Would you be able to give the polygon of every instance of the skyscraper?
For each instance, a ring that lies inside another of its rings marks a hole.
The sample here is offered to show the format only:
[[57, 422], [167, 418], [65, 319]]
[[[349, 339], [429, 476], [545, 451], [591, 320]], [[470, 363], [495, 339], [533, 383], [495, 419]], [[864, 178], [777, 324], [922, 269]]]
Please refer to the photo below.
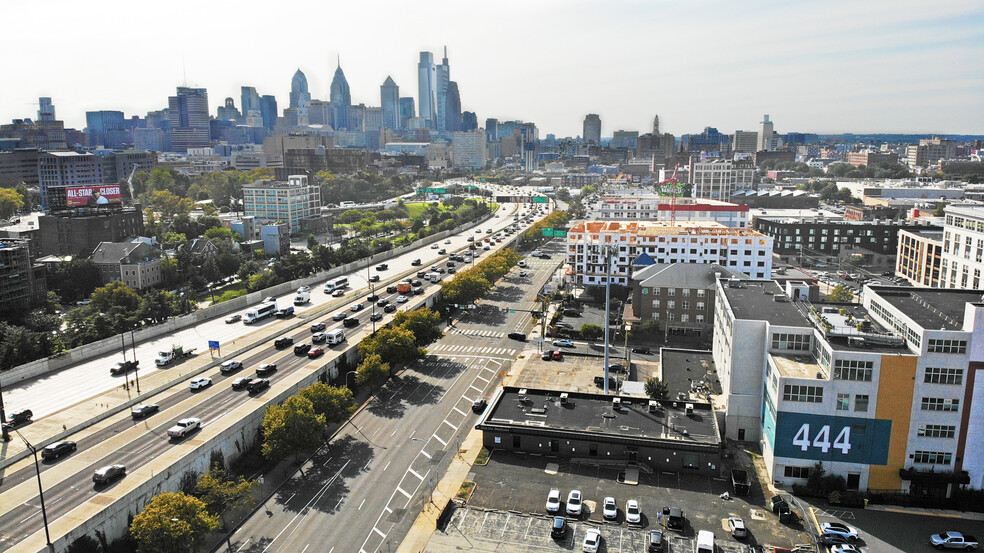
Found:
[[219, 106], [217, 109], [217, 117], [219, 120], [237, 122], [241, 119], [241, 115], [239, 111], [235, 106], [234, 99], [228, 96], [225, 100], [224, 106]]
[[399, 88], [389, 75], [380, 87], [383, 126], [390, 129], [397, 129], [401, 128], [400, 121], [400, 107]]
[[659, 127], [659, 119], [658, 115], [655, 115], [653, 121], [653, 129], [652, 133], [654, 137], [658, 137], [660, 136]]
[[537, 158], [538, 130], [534, 123], [524, 123], [520, 129], [520, 133], [523, 165], [525, 171], [531, 172], [537, 169]]
[[410, 120], [415, 117], [415, 103], [413, 97], [401, 97], [399, 100], [399, 112], [400, 128], [404, 129], [408, 128]]
[[462, 126], [460, 97], [457, 82], [451, 81], [447, 84], [447, 89], [444, 95], [444, 130], [451, 132], [455, 132], [463, 130]]
[[464, 111], [461, 116], [461, 122], [460, 131], [472, 131], [478, 128], [477, 121], [477, 116], [474, 112], [468, 111]]
[[186, 152], [188, 148], [209, 147], [209, 115], [207, 90], [203, 88], [177, 87], [177, 95], [168, 98], [169, 112], [169, 117], [172, 139], [172, 149], [177, 152]]
[[[451, 85], [449, 64], [447, 56], [447, 48], [444, 46], [444, 54], [441, 65], [436, 66], [436, 88], [437, 124], [435, 128], [441, 131], [450, 131], [459, 130], [450, 128], [451, 123], [448, 120], [448, 99], [449, 89]], [[458, 101], [460, 112], [460, 97]]]
[[39, 97], [38, 121], [55, 121], [55, 110], [50, 97]]
[[305, 74], [298, 68], [293, 77], [291, 83], [291, 90], [289, 108], [307, 108], [310, 102], [311, 98], [308, 87], [308, 83]]
[[600, 144], [601, 132], [601, 122], [600, 117], [596, 114], [588, 114], [585, 118], [583, 124], [583, 142], [587, 144], [589, 143]]
[[90, 146], [102, 146], [109, 149], [120, 149], [126, 140], [126, 133], [124, 125], [124, 116], [123, 111], [103, 110], [86, 112], [86, 130], [90, 137]]
[[278, 110], [277, 102], [274, 95], [263, 95], [260, 99], [259, 106], [259, 110], [262, 122], [262, 126], [272, 131], [277, 124]]
[[430, 125], [433, 129], [436, 122], [437, 70], [433, 58], [433, 54], [429, 52], [420, 52], [420, 60], [418, 64], [418, 77], [419, 117], [427, 121], [431, 121]]
[[773, 124], [770, 120], [770, 116], [766, 113], [761, 124], [758, 141], [757, 151], [769, 151], [774, 150], [774, 131]]
[[334, 74], [330, 89], [330, 100], [332, 108], [333, 117], [333, 121], [332, 125], [335, 130], [345, 130], [349, 128], [349, 109], [351, 105], [351, 98], [349, 86], [340, 65], [340, 60], [338, 66]]
[[498, 133], [498, 120], [494, 118], [487, 118], [485, 126], [487, 142], [495, 142], [499, 140]]
[[256, 127], [263, 126], [260, 108], [260, 97], [255, 88], [250, 86], [241, 86], [241, 102], [242, 116], [246, 125]]

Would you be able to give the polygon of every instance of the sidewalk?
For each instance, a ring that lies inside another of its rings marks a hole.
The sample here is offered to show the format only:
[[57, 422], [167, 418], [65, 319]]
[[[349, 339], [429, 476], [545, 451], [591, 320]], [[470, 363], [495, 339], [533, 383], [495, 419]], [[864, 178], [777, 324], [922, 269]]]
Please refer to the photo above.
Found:
[[957, 510], [936, 509], [932, 509], [886, 505], [874, 505], [868, 504], [864, 510], [875, 511], [879, 511], [906, 514], [925, 516], [930, 516], [968, 520], [984, 521], [984, 513], [956, 511]]

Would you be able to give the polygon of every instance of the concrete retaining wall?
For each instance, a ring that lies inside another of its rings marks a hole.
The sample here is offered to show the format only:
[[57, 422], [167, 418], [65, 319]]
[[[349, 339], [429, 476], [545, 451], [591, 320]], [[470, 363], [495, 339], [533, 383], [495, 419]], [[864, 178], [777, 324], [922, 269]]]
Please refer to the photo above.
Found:
[[[263, 297], [285, 294], [302, 286], [312, 286], [338, 276], [352, 272], [401, 255], [407, 252], [446, 238], [479, 225], [491, 218], [491, 213], [477, 220], [452, 229], [431, 235], [404, 246], [380, 253], [370, 257], [293, 281], [281, 284], [196, 311], [134, 332], [134, 338], [137, 343], [145, 342], [232, 312], [242, 310], [261, 301]], [[74, 365], [92, 358], [120, 349], [122, 345], [120, 336], [116, 335], [105, 339], [78, 347], [58, 355], [24, 364], [0, 373], [0, 387], [11, 385]]]

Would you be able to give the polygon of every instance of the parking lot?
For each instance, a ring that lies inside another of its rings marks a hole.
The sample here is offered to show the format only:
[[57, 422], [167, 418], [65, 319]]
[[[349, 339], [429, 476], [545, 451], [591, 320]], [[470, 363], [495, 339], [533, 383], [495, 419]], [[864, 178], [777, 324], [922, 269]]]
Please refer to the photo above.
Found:
[[[692, 541], [699, 530], [713, 531], [720, 551], [743, 551], [747, 545], [766, 545], [788, 547], [810, 541], [801, 522], [781, 525], [774, 515], [763, 507], [765, 500], [761, 492], [754, 490], [748, 497], [723, 499], [719, 496], [730, 489], [730, 484], [723, 479], [695, 473], [640, 473], [638, 486], [618, 483], [621, 466], [601, 464], [575, 464], [568, 460], [495, 451], [487, 465], [474, 467], [468, 478], [476, 484], [466, 507], [456, 512], [453, 521], [466, 536], [504, 543], [525, 543], [541, 551], [579, 549], [586, 528], [599, 527], [605, 539], [602, 551], [644, 551], [647, 530], [662, 529], [665, 521], [658, 514], [666, 507], [678, 507], [683, 510], [686, 521], [681, 531], [667, 531], [669, 551], [692, 552]], [[566, 542], [554, 543], [549, 535], [551, 518], [545, 511], [546, 496], [553, 487], [559, 489], [564, 500], [571, 489], [578, 489], [584, 494], [584, 509], [581, 517], [568, 517], [571, 531]], [[751, 535], [740, 541], [731, 537], [727, 529], [727, 519], [731, 516], [741, 516]], [[629, 498], [639, 501], [642, 512], [641, 525], [625, 524], [624, 505]], [[600, 505], [605, 496], [615, 497], [618, 507], [617, 522], [604, 522]]]

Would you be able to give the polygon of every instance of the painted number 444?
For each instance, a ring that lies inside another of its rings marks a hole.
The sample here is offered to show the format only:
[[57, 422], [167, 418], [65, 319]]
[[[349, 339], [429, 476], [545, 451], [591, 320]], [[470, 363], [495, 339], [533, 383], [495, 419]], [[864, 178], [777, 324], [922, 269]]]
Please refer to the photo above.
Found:
[[829, 424], [821, 426], [811, 442], [811, 430], [809, 424], [803, 424], [792, 440], [792, 444], [800, 447], [802, 451], [807, 451], [812, 446], [820, 449], [822, 453], [827, 453], [831, 448], [838, 449], [844, 454], [848, 454], [851, 448], [850, 437], [850, 426], [843, 427], [831, 444], [830, 439], [831, 432]]

